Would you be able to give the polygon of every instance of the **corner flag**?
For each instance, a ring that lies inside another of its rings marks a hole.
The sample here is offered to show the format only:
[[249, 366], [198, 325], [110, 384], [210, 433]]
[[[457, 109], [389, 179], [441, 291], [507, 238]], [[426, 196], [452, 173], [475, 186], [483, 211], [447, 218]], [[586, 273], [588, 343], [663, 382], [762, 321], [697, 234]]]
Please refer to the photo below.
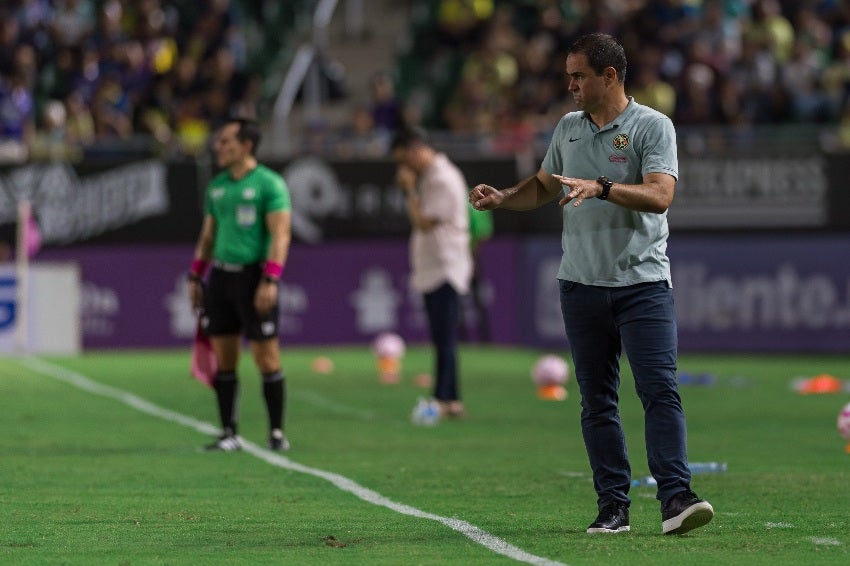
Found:
[[199, 318], [198, 322], [192, 348], [191, 371], [193, 377], [202, 383], [212, 388], [217, 370], [217, 364], [214, 352], [211, 343], [210, 338], [204, 333]]

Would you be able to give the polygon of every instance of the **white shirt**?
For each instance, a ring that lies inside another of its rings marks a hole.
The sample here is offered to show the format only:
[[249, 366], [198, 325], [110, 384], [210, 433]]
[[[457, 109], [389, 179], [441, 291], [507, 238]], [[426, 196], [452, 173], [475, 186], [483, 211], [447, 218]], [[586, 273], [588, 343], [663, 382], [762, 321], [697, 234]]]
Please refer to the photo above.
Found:
[[469, 223], [467, 205], [468, 186], [462, 173], [443, 153], [437, 153], [433, 161], [420, 177], [417, 188], [423, 216], [437, 221], [436, 225], [426, 230], [414, 228], [410, 239], [411, 288], [421, 293], [433, 292], [447, 281], [460, 295], [468, 291], [473, 269], [469, 238]]

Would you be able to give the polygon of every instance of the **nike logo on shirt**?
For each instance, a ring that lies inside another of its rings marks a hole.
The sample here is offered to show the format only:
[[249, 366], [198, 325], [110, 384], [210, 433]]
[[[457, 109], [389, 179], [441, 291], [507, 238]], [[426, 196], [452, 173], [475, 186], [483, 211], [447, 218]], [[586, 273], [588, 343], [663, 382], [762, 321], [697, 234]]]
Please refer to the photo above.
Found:
[[569, 138], [569, 142], [571, 143], [579, 140], [582, 138]]

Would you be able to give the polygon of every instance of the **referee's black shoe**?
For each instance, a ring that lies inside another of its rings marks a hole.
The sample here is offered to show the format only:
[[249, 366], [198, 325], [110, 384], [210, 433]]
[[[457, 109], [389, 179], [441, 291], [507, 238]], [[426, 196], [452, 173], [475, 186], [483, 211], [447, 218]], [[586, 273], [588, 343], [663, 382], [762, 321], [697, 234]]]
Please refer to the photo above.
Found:
[[587, 529], [587, 533], [613, 533], [626, 532], [630, 530], [629, 521], [629, 509], [624, 503], [610, 503], [601, 508], [596, 519]]

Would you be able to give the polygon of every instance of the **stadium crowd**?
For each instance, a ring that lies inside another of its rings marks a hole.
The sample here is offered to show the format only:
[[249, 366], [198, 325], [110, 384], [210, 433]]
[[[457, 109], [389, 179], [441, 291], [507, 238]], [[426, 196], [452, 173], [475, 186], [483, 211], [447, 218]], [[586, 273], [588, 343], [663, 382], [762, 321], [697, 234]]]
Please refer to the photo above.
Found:
[[[578, 36], [591, 31], [603, 31], [620, 39], [631, 59], [626, 81], [628, 94], [670, 116], [679, 127], [721, 124], [736, 128], [765, 124], [837, 122], [850, 111], [850, 3], [837, 0], [531, 0], [519, 2], [440, 0], [409, 53], [415, 58], [428, 57], [430, 62], [417, 65], [424, 79], [416, 85], [438, 84], [428, 95], [443, 102], [433, 109], [430, 125], [460, 133], [494, 134], [511, 141], [508, 148], [540, 132], [548, 132], [559, 116], [572, 108], [564, 73], [565, 50]], [[453, 68], [450, 63], [453, 53], [463, 54]]]
[[211, 126], [233, 110], [253, 116], [259, 97], [259, 78], [246, 73], [246, 37], [237, 5], [229, 0], [199, 0], [191, 3], [174, 0], [5, 0], [0, 7], [0, 160], [9, 162], [33, 158], [70, 157], [82, 147], [101, 143], [105, 147], [141, 134], [156, 140], [166, 151], [190, 155], [204, 145]]
[[[670, 115], [679, 127], [719, 124], [740, 130], [763, 124], [814, 123], [850, 123], [850, 1], [827, 0], [410, 0], [411, 22], [408, 44], [401, 46], [397, 68], [375, 75], [371, 103], [352, 105], [350, 123], [306, 132], [302, 150], [348, 156], [384, 156], [393, 130], [405, 123], [465, 136], [488, 137], [493, 153], [517, 152], [550, 133], [559, 116], [573, 108], [564, 77], [564, 51], [576, 37], [591, 30], [607, 32], [620, 39], [630, 56], [626, 91], [641, 102]], [[0, 160], [64, 155], [68, 148], [148, 134], [172, 154], [194, 154], [205, 145], [210, 130], [228, 113], [256, 116], [262, 100], [263, 73], [250, 69], [245, 22], [261, 16], [265, 3], [228, 0], [6, 0], [0, 8]]]

